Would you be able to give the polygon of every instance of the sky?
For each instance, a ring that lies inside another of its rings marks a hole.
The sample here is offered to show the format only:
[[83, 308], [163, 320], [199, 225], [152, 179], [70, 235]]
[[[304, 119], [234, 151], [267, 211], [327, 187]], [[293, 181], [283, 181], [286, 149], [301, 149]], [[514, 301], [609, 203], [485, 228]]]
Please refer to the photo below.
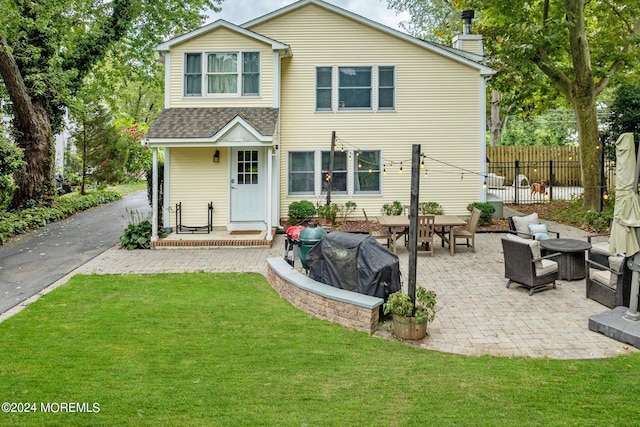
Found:
[[[210, 13], [210, 22], [220, 19], [239, 25], [283, 7], [295, 2], [297, 0], [223, 0], [221, 6], [223, 10], [219, 13]], [[396, 11], [387, 10], [387, 0], [324, 0], [327, 2], [395, 29], [403, 31], [399, 26], [400, 22], [409, 20], [409, 15], [405, 13], [396, 16]]]

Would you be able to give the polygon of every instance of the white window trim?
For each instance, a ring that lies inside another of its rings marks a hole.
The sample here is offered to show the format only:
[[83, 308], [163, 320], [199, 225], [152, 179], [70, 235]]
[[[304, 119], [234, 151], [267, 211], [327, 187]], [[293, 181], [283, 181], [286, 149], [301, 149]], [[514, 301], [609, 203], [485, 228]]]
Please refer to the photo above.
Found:
[[[183, 55], [182, 90], [182, 96], [189, 99], [198, 98], [262, 98], [263, 60], [263, 52], [260, 50], [216, 50], [214, 51], [186, 51]], [[211, 54], [238, 54], [236, 76], [237, 74], [237, 85], [235, 93], [226, 93], [222, 94], [208, 93], [208, 76], [214, 74], [207, 71], [208, 57]], [[243, 87], [243, 81], [244, 53], [258, 53], [259, 57], [259, 69], [258, 94], [242, 95]], [[187, 63], [186, 58], [188, 54], [201, 54], [201, 91], [200, 95], [190, 94], [186, 94], [186, 67]]]
[[[397, 65], [393, 64], [376, 64], [378, 65], [367, 64], [351, 65], [339, 64], [337, 65], [318, 65], [314, 66], [314, 103], [313, 108], [315, 113], [364, 113], [379, 112], [383, 113], [396, 112], [398, 99], [397, 100], [398, 90]], [[371, 108], [340, 108], [339, 103], [339, 69], [347, 67], [371, 67]], [[393, 100], [394, 104], [393, 108], [379, 108], [379, 67], [389, 67], [393, 69], [394, 75], [394, 98]], [[317, 109], [317, 91], [318, 87], [317, 72], [318, 68], [332, 68], [332, 80], [331, 109]]]
[[[397, 85], [397, 66], [392, 64], [380, 64], [375, 67], [376, 86], [375, 101], [375, 111], [384, 113], [387, 112], [393, 112], [397, 111], [397, 92], [398, 94]], [[394, 91], [393, 102], [393, 108], [379, 108], [379, 89], [380, 91], [379, 77], [380, 67], [393, 69], [393, 87]]]

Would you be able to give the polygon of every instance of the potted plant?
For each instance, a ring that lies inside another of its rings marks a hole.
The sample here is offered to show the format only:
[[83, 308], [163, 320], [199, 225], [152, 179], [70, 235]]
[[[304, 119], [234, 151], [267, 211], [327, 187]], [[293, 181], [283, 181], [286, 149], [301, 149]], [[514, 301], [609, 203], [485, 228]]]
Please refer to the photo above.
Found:
[[384, 314], [392, 313], [392, 318], [395, 335], [402, 339], [418, 340], [424, 338], [426, 335], [427, 324], [435, 319], [436, 292], [422, 288], [418, 288], [416, 295], [416, 300], [415, 307], [408, 295], [402, 293], [401, 291], [391, 294], [383, 306]]

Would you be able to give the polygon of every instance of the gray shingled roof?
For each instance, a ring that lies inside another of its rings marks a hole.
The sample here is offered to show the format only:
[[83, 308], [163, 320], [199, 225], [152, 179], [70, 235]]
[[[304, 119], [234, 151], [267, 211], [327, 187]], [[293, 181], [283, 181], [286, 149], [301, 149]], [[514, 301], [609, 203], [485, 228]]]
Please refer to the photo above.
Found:
[[273, 108], [170, 108], [163, 111], [146, 134], [145, 138], [205, 138], [212, 137], [237, 116], [241, 117], [259, 132], [262, 136], [273, 136], [279, 113], [279, 109]]

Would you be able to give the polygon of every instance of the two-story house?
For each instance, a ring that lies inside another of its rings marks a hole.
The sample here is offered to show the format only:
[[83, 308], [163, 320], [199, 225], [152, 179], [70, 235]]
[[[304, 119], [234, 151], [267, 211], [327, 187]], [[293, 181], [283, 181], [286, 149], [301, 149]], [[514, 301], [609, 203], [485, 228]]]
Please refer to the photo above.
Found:
[[471, 34], [461, 35], [457, 41], [460, 49], [429, 43], [319, 0], [302, 0], [239, 26], [220, 20], [156, 46], [165, 64], [165, 109], [145, 137], [157, 161], [159, 149], [164, 149], [164, 227], [176, 227], [175, 205], [180, 203], [182, 224], [206, 225], [209, 202], [213, 203], [212, 227], [230, 230], [267, 230], [267, 239], [287, 215], [289, 203], [304, 199], [324, 204], [333, 133], [335, 132], [331, 200], [339, 204], [351, 201], [375, 215], [380, 213], [382, 205], [396, 200], [409, 204], [412, 144], [421, 144], [425, 174], [421, 174], [420, 201], [438, 201], [449, 214], [466, 215], [469, 202], [484, 201], [483, 181], [485, 154], [485, 81], [493, 71], [482, 63], [481, 37]]

